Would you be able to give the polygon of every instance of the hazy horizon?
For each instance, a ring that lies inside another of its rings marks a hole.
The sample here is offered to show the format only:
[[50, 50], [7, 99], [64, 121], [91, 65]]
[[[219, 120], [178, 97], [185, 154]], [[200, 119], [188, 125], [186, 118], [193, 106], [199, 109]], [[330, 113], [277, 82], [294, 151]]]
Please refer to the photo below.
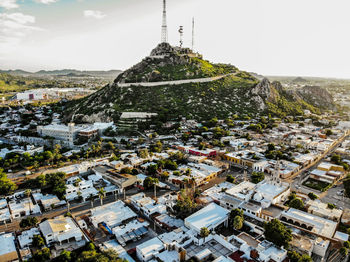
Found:
[[[192, 17], [196, 18], [195, 39], [195, 50], [203, 54], [205, 59], [215, 62], [231, 63], [243, 70], [269, 76], [293, 76], [350, 79], [350, 54], [348, 50], [350, 38], [347, 32], [350, 19], [347, 15], [350, 5], [346, 0], [329, 1], [325, 0], [287, 0], [282, 2], [278, 0], [222, 0], [218, 1], [202, 0], [168, 0], [168, 27], [170, 44], [177, 45], [179, 40], [178, 27], [183, 24], [185, 32], [185, 46], [191, 47], [191, 27]], [[160, 42], [162, 0], [25, 0], [0, 0], [0, 68], [4, 70], [13, 69], [20, 69], [32, 72], [43, 70], [73, 69], [82, 70], [125, 70], [140, 61]]]

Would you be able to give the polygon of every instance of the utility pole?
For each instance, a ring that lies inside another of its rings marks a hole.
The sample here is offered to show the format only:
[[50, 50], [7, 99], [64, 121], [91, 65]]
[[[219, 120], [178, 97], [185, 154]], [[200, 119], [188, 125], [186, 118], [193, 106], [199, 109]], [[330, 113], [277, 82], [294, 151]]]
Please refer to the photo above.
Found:
[[154, 183], [154, 198], [156, 201], [156, 183]]

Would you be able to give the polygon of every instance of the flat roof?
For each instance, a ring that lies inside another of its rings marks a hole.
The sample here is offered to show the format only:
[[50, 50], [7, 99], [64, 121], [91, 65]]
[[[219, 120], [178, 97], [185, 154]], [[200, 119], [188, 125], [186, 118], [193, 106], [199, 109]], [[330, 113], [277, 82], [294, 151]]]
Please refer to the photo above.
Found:
[[211, 203], [205, 207], [190, 216], [185, 219], [185, 224], [187, 224], [192, 227], [198, 232], [199, 232], [201, 228], [206, 227], [209, 229], [211, 229], [224, 221], [227, 217], [230, 212], [226, 209], [214, 203]]
[[332, 238], [337, 227], [337, 223], [327, 219], [322, 218], [318, 216], [299, 210], [292, 208], [291, 208], [287, 211], [285, 211], [281, 214], [284, 215], [290, 218], [300, 222], [304, 222], [309, 224], [313, 226], [313, 228], [311, 232], [330, 238]]
[[156, 237], [153, 238], [137, 246], [137, 248], [144, 257], [146, 257], [153, 254], [157, 251], [161, 250], [164, 246], [163, 242], [158, 238]]
[[4, 233], [0, 235], [0, 240], [1, 244], [0, 249], [0, 257], [11, 253], [14, 252], [16, 253], [16, 257], [18, 257], [17, 254], [15, 243], [15, 238], [13, 234], [11, 233]]

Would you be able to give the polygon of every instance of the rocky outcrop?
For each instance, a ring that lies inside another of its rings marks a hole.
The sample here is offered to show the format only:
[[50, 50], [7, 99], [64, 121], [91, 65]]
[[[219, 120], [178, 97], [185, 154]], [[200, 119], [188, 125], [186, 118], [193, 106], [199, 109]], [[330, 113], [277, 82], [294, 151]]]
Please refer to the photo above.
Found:
[[332, 96], [327, 90], [322, 88], [318, 86], [304, 86], [296, 91], [296, 94], [304, 100], [309, 103], [317, 107], [324, 109], [334, 110], [336, 108], [333, 97]]
[[[255, 86], [255, 87], [251, 89], [250, 95], [254, 96], [258, 96], [262, 99], [255, 98], [256, 100], [263, 101], [272, 102], [270, 103], [276, 102], [279, 95], [279, 93], [277, 89], [282, 90], [283, 88], [279, 82], [274, 82], [272, 85], [270, 82], [267, 78], [265, 78], [260, 82]], [[259, 107], [263, 108], [263, 105]]]

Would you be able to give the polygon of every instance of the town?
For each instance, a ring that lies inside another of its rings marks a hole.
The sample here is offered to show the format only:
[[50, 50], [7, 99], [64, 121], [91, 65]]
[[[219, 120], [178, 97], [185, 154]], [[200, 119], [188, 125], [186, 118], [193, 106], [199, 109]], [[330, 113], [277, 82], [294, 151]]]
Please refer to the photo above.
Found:
[[[138, 135], [127, 135], [127, 128], [131, 129], [139, 123], [152, 125], [154, 114], [125, 112], [118, 123], [63, 124], [56, 110], [49, 105], [39, 107], [26, 105], [14, 107], [3, 107], [1, 113], [1, 194], [5, 196], [1, 201], [1, 242], [5, 244], [0, 247], [0, 261], [14, 261], [18, 260], [41, 261], [51, 258], [61, 258], [83, 250], [115, 250], [119, 257], [131, 261], [189, 261], [282, 261], [307, 257], [313, 261], [339, 261], [348, 253], [350, 226], [350, 180], [347, 175], [350, 163], [350, 122], [335, 114], [316, 115], [305, 111], [305, 117], [287, 117], [283, 120], [271, 117], [234, 116], [224, 120], [213, 119], [206, 122], [182, 119], [177, 128], [165, 135], [149, 129]], [[174, 122], [166, 122], [163, 127], [173, 126]], [[86, 245], [94, 242], [94, 247]]]
[[[342, 24], [329, 13], [331, 7], [324, 3], [312, 4], [286, 0], [280, 7], [277, 1], [219, 1], [145, 1], [83, 1], [36, 0], [32, 1], [0, 0], [0, 114], [0, 262], [250, 262], [344, 262], [350, 260], [350, 81], [346, 79], [348, 61]], [[160, 42], [154, 39], [153, 27], [161, 25], [153, 18], [162, 11]], [[171, 20], [168, 27], [167, 7], [169, 3]], [[200, 51], [205, 51], [213, 62], [206, 60]], [[350, 9], [339, 3], [338, 12]], [[336, 35], [337, 43], [326, 41]], [[345, 13], [336, 18], [347, 19]], [[315, 77], [326, 73], [325, 78]], [[284, 74], [289, 69], [292, 76]]]

